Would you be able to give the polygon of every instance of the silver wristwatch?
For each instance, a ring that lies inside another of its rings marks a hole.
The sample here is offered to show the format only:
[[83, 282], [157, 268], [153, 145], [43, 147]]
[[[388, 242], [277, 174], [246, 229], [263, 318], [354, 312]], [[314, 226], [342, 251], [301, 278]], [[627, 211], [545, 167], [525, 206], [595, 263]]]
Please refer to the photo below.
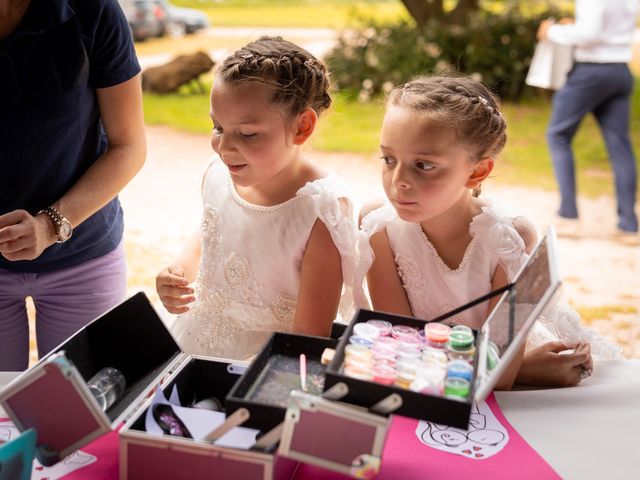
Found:
[[56, 243], [62, 243], [67, 241], [71, 237], [73, 232], [73, 228], [71, 224], [68, 219], [61, 215], [59, 211], [52, 206], [46, 208], [39, 211], [38, 215], [42, 213], [46, 215], [50, 218], [54, 225], [55, 231], [57, 238]]

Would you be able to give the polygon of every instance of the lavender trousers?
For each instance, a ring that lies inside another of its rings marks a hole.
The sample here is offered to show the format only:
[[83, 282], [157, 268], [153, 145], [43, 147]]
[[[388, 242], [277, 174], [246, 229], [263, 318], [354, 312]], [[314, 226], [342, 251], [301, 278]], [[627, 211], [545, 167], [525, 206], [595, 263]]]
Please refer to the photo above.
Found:
[[28, 367], [29, 355], [29, 330], [25, 299], [30, 295], [33, 299], [36, 310], [36, 335], [39, 358], [49, 352], [82, 327], [123, 300], [126, 294], [126, 266], [123, 242], [114, 250], [107, 254], [79, 265], [48, 273], [23, 273], [0, 269], [0, 371], [22, 371]]

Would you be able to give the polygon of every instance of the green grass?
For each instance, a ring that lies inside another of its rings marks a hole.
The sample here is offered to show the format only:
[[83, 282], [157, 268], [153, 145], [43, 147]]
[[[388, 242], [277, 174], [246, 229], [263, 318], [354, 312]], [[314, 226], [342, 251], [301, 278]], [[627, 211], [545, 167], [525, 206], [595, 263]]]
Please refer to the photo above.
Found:
[[341, 28], [351, 25], [354, 17], [363, 15], [381, 20], [392, 20], [400, 18], [408, 18], [408, 14], [400, 1], [390, 0], [368, 1], [330, 0], [329, 1], [297, 0], [274, 1], [270, 0], [225, 0], [221, 1], [209, 0], [174, 0], [175, 5], [197, 8], [206, 13], [209, 17], [213, 26], [231, 26], [248, 27], [252, 26], [275, 27], [318, 27]]
[[[504, 112], [508, 125], [508, 138], [507, 147], [497, 162], [494, 177], [498, 183], [532, 185], [550, 189], [557, 188], [545, 139], [545, 131], [550, 115], [550, 102], [543, 97], [533, 101], [504, 105]], [[379, 130], [383, 113], [382, 103], [378, 101], [367, 104], [360, 104], [345, 93], [335, 95], [334, 104], [330, 111], [321, 117], [318, 130], [313, 139], [312, 147], [320, 151], [361, 153], [369, 157], [377, 150]], [[165, 96], [144, 94], [145, 121], [149, 124], [160, 124], [198, 133], [210, 133], [211, 124], [208, 114], [208, 92], [190, 95], [183, 89], [181, 93]], [[574, 141], [574, 149], [577, 161], [578, 187], [581, 194], [593, 196], [613, 193], [611, 172], [602, 138], [593, 118], [588, 117], [583, 123]], [[632, 138], [636, 154], [640, 155], [640, 94], [640, 81], [637, 81], [632, 110]]]

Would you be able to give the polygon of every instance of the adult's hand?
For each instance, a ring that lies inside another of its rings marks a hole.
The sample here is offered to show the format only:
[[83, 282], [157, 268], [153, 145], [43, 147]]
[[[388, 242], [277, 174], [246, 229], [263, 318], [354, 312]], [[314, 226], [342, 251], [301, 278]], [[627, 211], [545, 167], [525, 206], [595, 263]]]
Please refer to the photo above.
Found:
[[[537, 386], [570, 386], [578, 384], [582, 379], [591, 374], [593, 366], [589, 344], [568, 345], [559, 341], [546, 343], [525, 353], [523, 361], [517, 376], [516, 383]], [[568, 353], [561, 353], [569, 350], [574, 350]]]
[[537, 39], [540, 41], [546, 40], [548, 36], [548, 31], [551, 25], [555, 24], [555, 21], [552, 19], [546, 19], [541, 22], [537, 33]]
[[40, 256], [44, 250], [56, 241], [55, 231], [51, 220], [45, 215], [39, 215], [33, 216], [28, 212], [24, 210], [16, 210], [0, 216], [0, 254], [9, 261], [28, 260], [32, 260]]

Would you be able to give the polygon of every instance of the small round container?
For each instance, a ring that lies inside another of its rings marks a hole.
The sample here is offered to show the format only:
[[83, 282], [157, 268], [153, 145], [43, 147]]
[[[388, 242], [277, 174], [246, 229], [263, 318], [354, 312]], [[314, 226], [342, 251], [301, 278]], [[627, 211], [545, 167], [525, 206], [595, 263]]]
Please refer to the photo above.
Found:
[[427, 345], [431, 346], [435, 348], [445, 348], [449, 339], [451, 328], [447, 325], [440, 323], [429, 323], [424, 326], [425, 337]]
[[435, 395], [441, 394], [441, 385], [434, 384], [430, 379], [423, 377], [418, 376], [411, 384], [409, 388], [410, 390], [424, 394]]
[[406, 389], [408, 390], [416, 378], [416, 374], [415, 370], [409, 370], [405, 369], [397, 372], [397, 376], [395, 380], [395, 385], [400, 388]]
[[365, 323], [371, 325], [379, 330], [380, 336], [388, 336], [391, 334], [392, 324], [386, 320], [376, 319], [371, 319]]
[[391, 332], [391, 336], [396, 339], [408, 337], [417, 337], [418, 335], [417, 329], [406, 325], [393, 325]]
[[447, 378], [451, 378], [456, 377], [465, 379], [470, 382], [471, 382], [473, 375], [473, 367], [467, 362], [463, 360], [451, 360], [447, 365]]
[[450, 360], [462, 360], [470, 364], [474, 364], [476, 349], [473, 345], [469, 350], [464, 351], [452, 350], [448, 348], [448, 355]]
[[367, 361], [371, 361], [373, 358], [373, 353], [371, 349], [363, 345], [351, 344], [345, 346], [345, 360]]
[[444, 387], [444, 392], [445, 396], [455, 398], [463, 399], [468, 397], [470, 389], [470, 382], [465, 379], [457, 377], [447, 378]]
[[390, 385], [394, 384], [396, 379], [397, 373], [396, 369], [386, 365], [376, 365], [373, 369], [373, 381], [380, 384], [386, 385]]
[[374, 363], [386, 363], [395, 365], [397, 359], [396, 355], [392, 352], [384, 351], [379, 351], [373, 350], [373, 359]]
[[345, 365], [344, 370], [344, 374], [350, 377], [363, 380], [371, 380], [372, 378], [371, 368], [362, 364], [352, 364], [348, 365]]
[[373, 346], [373, 341], [367, 338], [356, 335], [353, 335], [349, 337], [349, 343], [355, 345], [360, 345], [364, 346], [368, 348], [372, 348]]
[[442, 367], [446, 366], [448, 361], [447, 354], [441, 349], [430, 347], [425, 347], [422, 352], [422, 360], [425, 365], [432, 365]]
[[464, 351], [468, 350], [473, 346], [474, 340], [474, 336], [472, 331], [466, 327], [466, 330], [462, 329], [453, 329], [449, 336], [448, 344], [448, 348], [453, 351]]
[[417, 374], [417, 378], [423, 378], [428, 380], [435, 385], [441, 386], [442, 385], [446, 375], [446, 368], [443, 366], [429, 366], [422, 364]]
[[380, 330], [374, 326], [367, 323], [356, 323], [353, 327], [353, 335], [358, 336], [371, 340], [372, 342], [376, 340], [380, 335]]

